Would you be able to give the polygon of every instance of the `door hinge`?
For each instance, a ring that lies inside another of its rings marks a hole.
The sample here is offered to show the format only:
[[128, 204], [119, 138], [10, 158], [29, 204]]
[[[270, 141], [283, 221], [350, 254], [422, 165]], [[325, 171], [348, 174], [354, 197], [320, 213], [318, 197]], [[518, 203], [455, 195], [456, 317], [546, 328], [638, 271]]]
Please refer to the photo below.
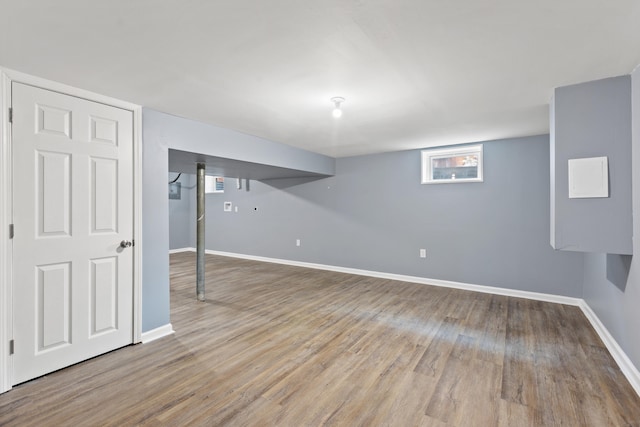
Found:
[[9, 355], [13, 355], [14, 353], [14, 341], [13, 339], [9, 341]]
[[12, 107], [9, 107], [8, 114], [8, 119], [9, 123], [12, 123], [13, 121], [13, 111]]
[[9, 224], [9, 239], [13, 239], [14, 235], [14, 224]]

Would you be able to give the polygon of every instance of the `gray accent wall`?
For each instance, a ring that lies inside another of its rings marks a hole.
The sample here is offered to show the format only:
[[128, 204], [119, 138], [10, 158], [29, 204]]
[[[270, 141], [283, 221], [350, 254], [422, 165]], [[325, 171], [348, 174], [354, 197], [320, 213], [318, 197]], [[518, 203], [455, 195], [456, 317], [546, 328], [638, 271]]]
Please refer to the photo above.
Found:
[[[638, 307], [640, 303], [640, 260], [635, 257], [599, 254], [586, 254], [585, 260], [584, 283], [583, 297], [630, 359], [636, 368], [640, 370], [640, 311]], [[633, 170], [632, 174], [633, 190], [633, 242], [635, 247], [640, 247], [640, 66], [631, 74], [632, 114], [632, 133], [633, 147], [632, 154]]]
[[169, 150], [172, 149], [263, 165], [322, 174], [332, 174], [335, 167], [335, 160], [329, 157], [237, 132], [143, 108], [142, 209], [142, 331], [146, 332], [170, 323], [169, 290], [169, 215], [168, 180]]
[[[420, 150], [416, 150], [336, 159], [336, 176], [322, 179], [283, 179], [260, 182], [252, 181], [240, 190], [229, 184], [223, 194], [206, 195], [207, 222], [206, 247], [213, 250], [299, 261], [483, 285], [577, 297], [582, 295], [583, 254], [555, 251], [549, 246], [549, 136], [516, 139], [484, 142], [484, 183], [420, 184]], [[233, 202], [233, 212], [223, 212], [223, 202]], [[421, 247], [427, 250], [427, 259], [418, 258]], [[298, 238], [302, 246], [295, 246]]]
[[142, 332], [146, 332], [170, 323], [169, 284], [169, 235], [167, 167], [168, 167], [167, 144], [154, 136], [153, 129], [148, 126], [145, 109], [143, 109], [143, 148], [142, 153], [143, 163], [142, 222]]
[[[622, 76], [557, 88], [551, 107], [551, 156], [553, 180], [551, 214], [552, 218], [551, 243], [554, 248], [562, 250], [624, 254], [633, 254], [632, 234], [631, 141], [631, 76]], [[607, 156], [609, 167], [609, 197], [568, 199], [568, 160]]]
[[[192, 230], [191, 227], [194, 214], [191, 210], [190, 206], [195, 198], [195, 176], [192, 174], [183, 174], [179, 176], [177, 183], [180, 183], [181, 189], [181, 199], [169, 199], [169, 249], [174, 249], [188, 247], [192, 246], [191, 239]], [[178, 173], [169, 173], [169, 177], [168, 182], [174, 181], [178, 177]]]

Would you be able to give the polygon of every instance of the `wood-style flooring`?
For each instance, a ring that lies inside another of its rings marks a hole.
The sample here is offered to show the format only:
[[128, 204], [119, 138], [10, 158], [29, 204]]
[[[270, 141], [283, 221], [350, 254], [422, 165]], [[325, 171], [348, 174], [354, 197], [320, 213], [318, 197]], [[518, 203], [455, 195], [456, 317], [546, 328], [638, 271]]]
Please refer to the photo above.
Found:
[[127, 347], [18, 386], [0, 397], [0, 426], [188, 425], [271, 426], [640, 426], [640, 400], [578, 307], [337, 273], [207, 255], [207, 302], [195, 301], [195, 256], [192, 252], [171, 255], [171, 321], [177, 333], [148, 344]]

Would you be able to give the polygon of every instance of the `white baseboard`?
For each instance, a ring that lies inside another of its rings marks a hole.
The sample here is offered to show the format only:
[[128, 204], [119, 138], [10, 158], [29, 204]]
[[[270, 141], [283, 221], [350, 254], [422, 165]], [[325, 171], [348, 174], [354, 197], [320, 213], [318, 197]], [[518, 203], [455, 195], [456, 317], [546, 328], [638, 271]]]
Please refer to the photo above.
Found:
[[[208, 254], [301, 267], [317, 269], [394, 280], [486, 293], [556, 303], [580, 307], [587, 318], [636, 392], [640, 397], [640, 373], [620, 346], [584, 299], [541, 293], [457, 282], [373, 271], [288, 260], [210, 250], [205, 250]], [[195, 251], [195, 248], [184, 248], [177, 251], [183, 252], [188, 251]]]
[[169, 250], [169, 254], [172, 254], [184, 252], [195, 252], [196, 250], [195, 248], [189, 247], [184, 247], [186, 248], [181, 248], [173, 249]]
[[636, 368], [627, 355], [601, 321], [596, 314], [586, 302], [582, 300], [580, 307], [607, 348], [623, 373], [639, 396], [640, 396], [640, 371]]
[[159, 327], [146, 332], [143, 332], [141, 336], [141, 342], [144, 344], [148, 343], [166, 336], [168, 336], [174, 333], [171, 323]]
[[458, 282], [389, 273], [334, 266], [304, 262], [279, 259], [210, 250], [205, 250], [207, 254], [231, 257], [266, 262], [302, 267], [359, 275], [414, 283], [486, 293], [550, 302], [576, 306], [581, 305], [582, 299], [557, 295], [517, 290]]

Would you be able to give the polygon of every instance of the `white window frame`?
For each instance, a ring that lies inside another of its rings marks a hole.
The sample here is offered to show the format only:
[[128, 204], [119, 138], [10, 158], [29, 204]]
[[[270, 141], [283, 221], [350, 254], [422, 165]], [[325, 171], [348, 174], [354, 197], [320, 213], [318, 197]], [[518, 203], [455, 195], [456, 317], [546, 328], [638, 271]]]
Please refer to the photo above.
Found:
[[[427, 149], [421, 151], [421, 184], [463, 183], [476, 182], [483, 182], [483, 144], [471, 145], [438, 149]], [[477, 178], [436, 179], [433, 178], [433, 159], [463, 156], [468, 155], [478, 155], [477, 174]]]
[[[224, 177], [218, 176], [212, 176], [206, 175], [205, 178], [205, 194], [220, 193], [224, 193]], [[222, 189], [220, 190], [216, 189], [218, 179], [222, 179]]]

